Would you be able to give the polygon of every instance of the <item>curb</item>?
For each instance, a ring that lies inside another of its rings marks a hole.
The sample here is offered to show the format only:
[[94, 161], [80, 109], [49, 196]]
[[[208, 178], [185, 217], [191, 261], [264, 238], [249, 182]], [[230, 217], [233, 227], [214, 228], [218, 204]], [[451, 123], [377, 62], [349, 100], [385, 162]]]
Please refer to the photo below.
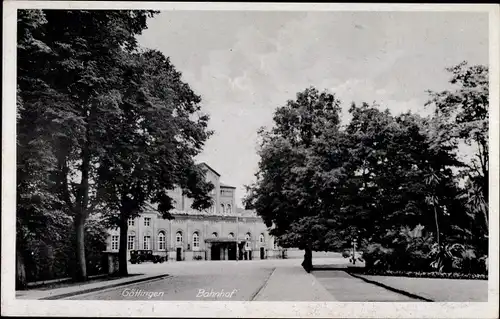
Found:
[[151, 280], [164, 278], [169, 276], [167, 273], [162, 275], [158, 275], [150, 277], [138, 279], [133, 280], [104, 286], [92, 288], [66, 293], [46, 297], [38, 298], [38, 300], [54, 300], [66, 298], [78, 295], [85, 294], [98, 291], [127, 285]]
[[[45, 280], [27, 283], [27, 287], [31, 289], [33, 289], [46, 286], [55, 283], [63, 283], [72, 282], [74, 278], [68, 277], [66, 278], [57, 279], [51, 280]], [[97, 275], [89, 276], [88, 277], [89, 280], [107, 277], [110, 276], [107, 274], [101, 274]]]
[[270, 274], [267, 278], [263, 285], [251, 296], [250, 301], [254, 301], [265, 288], [266, 287], [267, 287], [269, 281], [276, 270], [276, 268], [275, 266]]
[[389, 286], [373, 280], [368, 279], [358, 275], [356, 275], [350, 272], [347, 271], [345, 272], [354, 277], [362, 280], [366, 282], [383, 288], [406, 296], [411, 298], [418, 299], [424, 301], [430, 302], [434, 302], [434, 300], [427, 298], [399, 289]]

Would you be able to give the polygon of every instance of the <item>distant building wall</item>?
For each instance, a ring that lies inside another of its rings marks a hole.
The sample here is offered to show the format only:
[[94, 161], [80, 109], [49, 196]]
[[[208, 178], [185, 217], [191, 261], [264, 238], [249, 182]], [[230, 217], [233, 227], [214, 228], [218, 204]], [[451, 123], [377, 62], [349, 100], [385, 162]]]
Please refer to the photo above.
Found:
[[[209, 209], [202, 212], [191, 209], [193, 200], [182, 195], [182, 191], [179, 187], [168, 193], [174, 201], [173, 220], [164, 220], [152, 204], [150, 211], [142, 213], [139, 217], [129, 221], [128, 226], [127, 247], [128, 251], [132, 250], [143, 249], [153, 250], [154, 254], [166, 256], [170, 260], [176, 260], [179, 251], [183, 260], [204, 259], [209, 259], [210, 244], [205, 241], [216, 236], [223, 240], [231, 240], [230, 236], [236, 241], [245, 243], [243, 250], [252, 252], [253, 259], [260, 259], [261, 246], [264, 250], [266, 258], [279, 256], [282, 250], [274, 245], [274, 239], [269, 234], [267, 228], [260, 217], [251, 211], [246, 211], [236, 207], [235, 198], [235, 187], [220, 183], [220, 175], [206, 164], [202, 164], [205, 168], [206, 180], [213, 183], [214, 189], [211, 194], [214, 205]], [[107, 244], [109, 250], [118, 250], [119, 238], [119, 230], [110, 230]]]

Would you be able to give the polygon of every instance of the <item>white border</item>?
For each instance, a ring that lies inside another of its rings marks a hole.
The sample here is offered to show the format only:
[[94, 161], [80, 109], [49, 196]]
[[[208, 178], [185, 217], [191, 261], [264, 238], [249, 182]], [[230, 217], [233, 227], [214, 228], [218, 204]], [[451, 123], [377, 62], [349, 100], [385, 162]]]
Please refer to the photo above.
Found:
[[[5, 1], [3, 8], [3, 62], [2, 165], [2, 228], [1, 297], [2, 315], [59, 316], [116, 316], [239, 317], [350, 317], [371, 318], [375, 317], [398, 318], [418, 317], [425, 318], [496, 318], [498, 311], [498, 254], [499, 240], [498, 235], [499, 179], [499, 74], [499, 43], [500, 37], [499, 26], [499, 6], [492, 5], [455, 4], [451, 5], [437, 4], [428, 5], [416, 4], [329, 4], [213, 3], [111, 2], [30, 1]], [[144, 9], [167, 10], [247, 10], [290, 11], [460, 11], [489, 12], [490, 50], [490, 136], [490, 215], [489, 303], [427, 303], [309, 302], [197, 302], [86, 301], [31, 301], [15, 299], [15, 191], [16, 147], [15, 134], [16, 112], [16, 12], [17, 8], [92, 9]]]

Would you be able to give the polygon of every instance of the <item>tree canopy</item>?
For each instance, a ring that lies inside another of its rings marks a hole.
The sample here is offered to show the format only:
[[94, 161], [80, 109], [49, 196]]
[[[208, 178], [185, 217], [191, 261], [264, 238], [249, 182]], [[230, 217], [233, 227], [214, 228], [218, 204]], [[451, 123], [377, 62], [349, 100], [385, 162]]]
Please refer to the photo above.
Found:
[[[406, 234], [414, 229], [430, 234], [438, 247], [458, 240], [470, 243], [472, 233], [478, 234], [476, 226], [471, 226], [471, 218], [466, 203], [471, 201], [471, 196], [464, 196], [460, 181], [462, 175], [457, 173], [469, 167], [469, 184], [487, 176], [487, 103], [487, 69], [481, 66], [468, 67], [465, 63], [448, 69], [452, 74], [451, 83], [458, 86], [457, 90], [431, 94], [431, 101], [436, 107], [436, 113], [426, 118], [410, 112], [394, 115], [374, 104], [350, 105], [351, 120], [341, 126], [340, 119], [341, 103], [333, 93], [321, 92], [312, 87], [298, 93], [296, 99], [276, 109], [272, 129], [260, 129], [261, 142], [259, 152], [260, 159], [255, 183], [249, 187], [245, 203], [248, 208], [255, 208], [282, 245], [317, 250], [336, 250], [351, 246], [352, 239], [359, 239], [365, 246], [373, 242], [390, 247], [396, 239], [391, 234], [398, 234], [406, 228]], [[476, 143], [478, 147], [477, 159], [470, 166], [459, 157], [459, 138], [469, 144]]]

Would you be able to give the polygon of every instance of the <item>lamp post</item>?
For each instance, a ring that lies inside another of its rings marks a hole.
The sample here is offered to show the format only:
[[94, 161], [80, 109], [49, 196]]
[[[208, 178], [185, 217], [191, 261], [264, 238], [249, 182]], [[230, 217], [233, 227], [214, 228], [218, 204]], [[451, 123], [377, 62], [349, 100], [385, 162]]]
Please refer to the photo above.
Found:
[[240, 216], [236, 215], [236, 224], [237, 228], [236, 243], [236, 261], [240, 260], [239, 259], [239, 217]]
[[355, 237], [352, 241], [353, 249], [353, 265], [355, 265], [356, 261], [356, 246], [357, 240]]

